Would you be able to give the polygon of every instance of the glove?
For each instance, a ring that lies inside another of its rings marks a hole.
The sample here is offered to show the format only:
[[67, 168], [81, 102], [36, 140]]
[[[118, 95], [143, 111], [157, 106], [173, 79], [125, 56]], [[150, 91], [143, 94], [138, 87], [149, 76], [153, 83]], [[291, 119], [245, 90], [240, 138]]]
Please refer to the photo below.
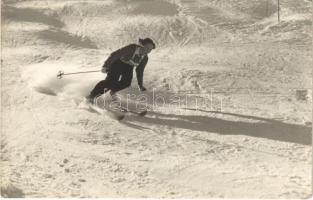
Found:
[[101, 72], [103, 73], [107, 73], [108, 71], [108, 69], [104, 67], [102, 67]]
[[146, 88], [142, 86], [139, 86], [139, 90], [142, 91], [146, 91]]
[[106, 63], [104, 63], [101, 70], [102, 73], [108, 73], [110, 69], [110, 65]]

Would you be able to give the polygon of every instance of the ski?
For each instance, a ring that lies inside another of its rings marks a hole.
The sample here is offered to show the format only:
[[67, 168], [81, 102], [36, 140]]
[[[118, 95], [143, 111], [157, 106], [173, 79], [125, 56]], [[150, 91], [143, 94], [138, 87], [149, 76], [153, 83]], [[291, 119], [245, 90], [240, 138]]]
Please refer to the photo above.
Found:
[[125, 108], [120, 109], [122, 110], [122, 112], [134, 114], [139, 116], [143, 116], [142, 117], [146, 115], [148, 111], [146, 110], [138, 111]]
[[86, 101], [82, 103], [84, 104], [82, 105], [81, 103], [81, 107], [89, 111], [97, 113], [101, 115], [106, 115], [115, 120], [121, 121], [122, 120], [125, 118], [125, 113], [122, 111], [118, 109], [110, 108], [106, 106], [99, 106]]
[[107, 108], [104, 108], [105, 111], [108, 115], [109, 116], [114, 119], [120, 121], [124, 119], [125, 117], [125, 113], [119, 111], [119, 110]]
[[112, 109], [107, 107], [101, 108], [94, 105], [90, 105], [91, 108], [94, 109], [98, 111], [102, 111], [102, 114], [106, 114], [110, 117], [116, 120], [120, 121], [124, 119], [125, 117], [125, 113], [122, 112], [117, 109]]
[[[104, 114], [115, 120], [116, 120], [120, 121], [124, 119], [127, 114], [136, 115], [142, 117], [146, 115], [148, 111], [145, 109], [132, 109], [120, 106], [105, 105], [104, 102], [103, 102], [99, 100], [97, 103], [97, 104], [90, 102], [87, 100], [85, 100], [84, 103], [85, 106], [82, 106], [86, 109], [92, 112], [95, 112], [99, 114]], [[87, 105], [87, 109], [86, 107]]]

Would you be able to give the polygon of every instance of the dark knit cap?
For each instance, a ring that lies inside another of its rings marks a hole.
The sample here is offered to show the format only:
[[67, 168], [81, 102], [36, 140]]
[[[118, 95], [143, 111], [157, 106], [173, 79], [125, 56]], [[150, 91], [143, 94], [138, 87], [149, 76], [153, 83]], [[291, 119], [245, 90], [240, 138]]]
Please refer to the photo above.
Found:
[[157, 48], [156, 47], [156, 46], [152, 39], [148, 38], [143, 39], [139, 38], [139, 43], [143, 45], [148, 44], [149, 43], [153, 45], [153, 49]]

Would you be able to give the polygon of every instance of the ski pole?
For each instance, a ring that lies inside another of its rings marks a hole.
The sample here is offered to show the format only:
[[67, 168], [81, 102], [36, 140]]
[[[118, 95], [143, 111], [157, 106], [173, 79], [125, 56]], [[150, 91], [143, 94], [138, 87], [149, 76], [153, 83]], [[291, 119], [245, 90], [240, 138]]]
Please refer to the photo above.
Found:
[[100, 70], [94, 71], [88, 71], [78, 72], [68, 73], [64, 73], [64, 72], [60, 70], [59, 72], [58, 70], [57, 77], [57, 78], [61, 79], [63, 76], [67, 75], [71, 75], [78, 74], [87, 73], [100, 72]]

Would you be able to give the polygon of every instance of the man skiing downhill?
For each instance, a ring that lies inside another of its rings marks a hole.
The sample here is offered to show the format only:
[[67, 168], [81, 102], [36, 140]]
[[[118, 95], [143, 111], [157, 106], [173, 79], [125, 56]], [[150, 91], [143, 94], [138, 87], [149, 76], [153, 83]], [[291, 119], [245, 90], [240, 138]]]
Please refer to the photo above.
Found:
[[141, 91], [145, 91], [146, 89], [143, 85], [143, 73], [146, 65], [148, 61], [148, 55], [155, 47], [153, 40], [149, 38], [139, 39], [139, 44], [131, 44], [120, 49], [110, 54], [109, 58], [105, 61], [101, 71], [104, 73], [107, 73], [106, 79], [98, 82], [94, 88], [86, 98], [89, 103], [94, 103], [95, 98], [105, 93], [110, 90], [110, 94], [113, 100], [117, 99], [116, 98], [116, 92], [124, 89], [130, 86], [133, 76], [133, 68], [136, 68], [136, 73], [139, 89]]

